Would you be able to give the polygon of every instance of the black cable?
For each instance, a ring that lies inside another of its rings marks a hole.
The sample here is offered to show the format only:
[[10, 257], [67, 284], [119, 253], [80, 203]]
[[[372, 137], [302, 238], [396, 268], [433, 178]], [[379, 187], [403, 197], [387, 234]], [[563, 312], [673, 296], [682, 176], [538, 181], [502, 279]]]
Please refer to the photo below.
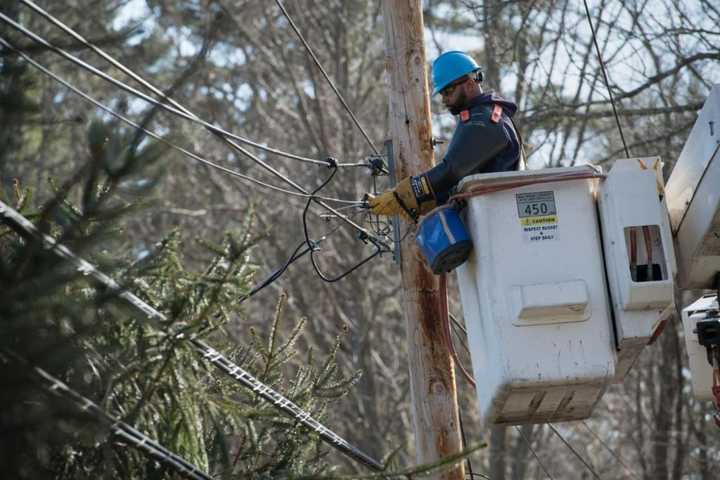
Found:
[[595, 432], [591, 429], [586, 420], [583, 420], [582, 423], [591, 435], [597, 439], [603, 447], [611, 453], [611, 454], [628, 473], [635, 479], [639, 479], [635, 471], [628, 466], [624, 461], [621, 455], [617, 453]]
[[[165, 110], [195, 123], [203, 125], [212, 133], [233, 149], [247, 157], [266, 170], [303, 194], [308, 193], [305, 189], [270, 165], [238, 144], [231, 140], [233, 134], [200, 119], [183, 107], [179, 110], [167, 105], [108, 75], [71, 54], [65, 50], [54, 45], [25, 28], [2, 13], [0, 13], [0, 19], [36, 42], [66, 58], [80, 67], [109, 82], [121, 89]], [[316, 198], [316, 203], [333, 213], [337, 214], [339, 218], [366, 236], [371, 237], [368, 231], [330, 206]], [[374, 242], [382, 243], [377, 239], [373, 239]]]
[[[223, 172], [257, 184], [289, 195], [300, 196], [304, 198], [318, 198], [328, 201], [351, 203], [353, 207], [362, 202], [338, 199], [315, 195], [309, 195], [291, 191], [263, 182], [205, 159], [171, 142], [120, 114], [94, 99], [44, 67], [25, 54], [8, 43], [0, 37], [0, 43], [18, 54], [36, 68], [68, 88], [86, 100], [122, 121], [168, 146], [210, 167], [218, 169]], [[293, 255], [289, 261], [262, 284], [240, 300], [242, 302], [276, 280], [287, 268], [290, 264], [309, 251], [308, 249], [296, 257]], [[327, 160], [324, 164], [334, 164], [334, 160]], [[384, 236], [382, 232], [378, 227], [377, 235]], [[366, 260], [370, 261], [371, 257]]]
[[600, 476], [596, 473], [594, 469], [570, 444], [560, 433], [551, 422], [547, 424], [552, 431], [558, 437], [583, 464], [591, 473], [596, 480], [601, 480]]
[[179, 339], [184, 339], [190, 342], [202, 358], [235, 380], [242, 386], [257, 393], [260, 397], [317, 434], [323, 442], [347, 456], [376, 471], [383, 471], [383, 464], [369, 456], [312, 417], [312, 415], [275, 390], [263, 383], [219, 352], [195, 336], [188, 336], [187, 325], [177, 325], [171, 332], [167, 331], [168, 318], [163, 314], [120, 285], [110, 277], [97, 269], [94, 265], [79, 257], [52, 237], [39, 231], [33, 223], [0, 200], [0, 215], [6, 223], [13, 226], [26, 237], [37, 241], [44, 247], [70, 263], [79, 271], [96, 281], [100, 285], [143, 316], [144, 321], [160, 331]]
[[515, 428], [518, 433], [523, 439], [528, 446], [529, 449], [537, 462], [545, 474], [550, 480], [554, 480], [546, 468], [541, 461], [538, 455], [533, 448], [530, 439], [528, 439], [522, 431], [522, 428], [516, 425]]
[[[461, 435], [462, 445], [463, 449], [467, 447], [467, 443], [462, 416], [462, 413], [460, 409], [458, 409], [458, 417]], [[468, 472], [471, 479], [474, 477], [473, 471], [472, 464], [470, 457], [468, 456], [466, 460], [468, 467]]]
[[371, 237], [361, 234], [360, 240], [369, 240], [376, 247], [376, 251], [352, 267], [336, 277], [327, 277], [320, 269], [317, 264], [314, 254], [317, 249], [317, 242], [310, 239], [307, 221], [307, 213], [313, 200], [313, 196], [329, 184], [337, 172], [337, 168], [331, 167], [332, 171], [326, 180], [312, 192], [308, 199], [302, 214], [303, 231], [305, 238], [305, 242], [310, 251], [310, 257], [313, 268], [317, 275], [324, 281], [328, 283], [334, 283], [342, 279], [356, 270], [374, 258], [387, 250], [385, 245]]
[[[108, 107], [76, 87], [61, 77], [55, 74], [34, 60], [23, 52], [19, 50], [0, 37], [0, 44], [17, 54], [33, 66], [77, 95], [121, 121], [169, 147], [204, 165], [230, 175], [269, 189], [288, 195], [306, 198], [310, 195], [284, 189], [249, 176], [206, 159], [168, 140], [156, 133], [140, 125]], [[328, 201], [358, 205], [361, 201], [339, 199], [322, 196], [318, 198]]]
[[627, 158], [631, 157], [630, 152], [625, 139], [624, 134], [616, 107], [613, 94], [610, 86], [608, 77], [597, 40], [596, 35], [589, 8], [586, 0], [583, 0], [587, 18], [591, 31], [593, 40], [604, 81], [609, 95], [613, 112], [617, 126], [625, 152]]
[[312, 250], [310, 247], [306, 247], [302, 252], [298, 252], [303, 245], [307, 245], [305, 241], [301, 242], [288, 259], [283, 266], [278, 269], [269, 276], [260, 284], [255, 287], [247, 294], [242, 297], [238, 303], [242, 303], [257, 293], [277, 280], [287, 269], [291, 264]]
[[81, 410], [88, 413], [106, 425], [113, 434], [149, 456], [170, 467], [184, 477], [193, 480], [213, 480], [211, 476], [207, 475], [198, 467], [163, 446], [159, 443], [133, 427], [107, 412], [91, 400], [71, 388], [66, 384], [39, 367], [32, 365], [24, 359], [12, 352], [5, 353], [30, 368], [44, 388], [49, 392], [63, 397], [72, 402]]
[[[49, 13], [30, 0], [19, 0], [25, 5], [92, 50], [113, 65], [150, 90], [157, 95], [161, 95], [161, 91], [156, 87], [145, 80], [135, 72], [111, 56]], [[266, 146], [237, 135], [231, 137], [238, 141], [256, 148], [285, 158], [297, 160], [302, 162], [320, 165], [327, 165], [321, 160], [312, 159]], [[192, 113], [177, 102], [170, 98], [166, 98], [170, 103], [177, 108], [187, 113]], [[368, 166], [365, 164], [348, 163], [339, 165], [343, 167], [348, 166]]]
[[359, 129], [366, 141], [371, 148], [375, 155], [380, 156], [379, 152], [370, 139], [368, 134], [361, 125], [353, 112], [325, 70], [312, 49], [300, 31], [280, 0], [275, 1], [293, 30], [296, 34], [313, 61], [352, 119], [357, 128]]

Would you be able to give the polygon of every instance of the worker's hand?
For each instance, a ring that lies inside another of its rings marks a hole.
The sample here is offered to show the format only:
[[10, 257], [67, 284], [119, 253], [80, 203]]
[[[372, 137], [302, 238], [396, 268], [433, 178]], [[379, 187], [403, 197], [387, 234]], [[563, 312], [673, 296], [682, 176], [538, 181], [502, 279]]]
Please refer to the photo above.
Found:
[[408, 221], [415, 221], [419, 215], [426, 213], [435, 207], [436, 203], [433, 197], [427, 198], [420, 204], [412, 186], [413, 183], [422, 184], [423, 179], [419, 177], [406, 177], [398, 183], [394, 189], [388, 190], [377, 196], [368, 196], [368, 204], [372, 212], [377, 215], [389, 216], [398, 214]]

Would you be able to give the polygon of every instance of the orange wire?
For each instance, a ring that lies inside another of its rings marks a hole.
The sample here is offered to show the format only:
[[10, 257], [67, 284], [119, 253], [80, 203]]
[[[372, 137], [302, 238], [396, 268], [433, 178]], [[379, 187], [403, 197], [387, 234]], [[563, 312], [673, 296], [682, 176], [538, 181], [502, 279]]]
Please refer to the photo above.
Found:
[[473, 377], [465, 368], [459, 359], [452, 340], [449, 317], [449, 313], [447, 299], [447, 274], [444, 273], [440, 275], [440, 283], [439, 287], [440, 295], [440, 313], [443, 332], [444, 340], [448, 349], [451, 354], [454, 361], [462, 374], [471, 386], [475, 389], [476, 387], [476, 383]]
[[646, 225], [642, 227], [646, 251], [647, 260], [648, 268], [651, 269], [653, 261], [652, 248], [652, 243], [651, 234], [649, 226]]

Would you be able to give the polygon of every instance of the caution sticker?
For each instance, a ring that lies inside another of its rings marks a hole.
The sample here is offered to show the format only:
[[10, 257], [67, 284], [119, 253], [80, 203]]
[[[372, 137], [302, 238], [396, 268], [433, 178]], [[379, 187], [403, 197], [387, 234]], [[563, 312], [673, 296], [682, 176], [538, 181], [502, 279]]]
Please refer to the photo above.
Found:
[[516, 194], [516, 198], [519, 220], [525, 240], [529, 242], [539, 242], [544, 241], [557, 240], [558, 236], [558, 218], [554, 193], [553, 191], [545, 191], [541, 192], [522, 193]]

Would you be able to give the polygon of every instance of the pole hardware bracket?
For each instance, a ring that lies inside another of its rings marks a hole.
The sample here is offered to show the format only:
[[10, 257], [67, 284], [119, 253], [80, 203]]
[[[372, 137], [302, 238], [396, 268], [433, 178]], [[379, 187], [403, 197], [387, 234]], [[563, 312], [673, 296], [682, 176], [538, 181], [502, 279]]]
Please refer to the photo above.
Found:
[[371, 170], [371, 176], [385, 176], [390, 175], [386, 165], [384, 155], [372, 155], [367, 159], [368, 162], [368, 166]]

